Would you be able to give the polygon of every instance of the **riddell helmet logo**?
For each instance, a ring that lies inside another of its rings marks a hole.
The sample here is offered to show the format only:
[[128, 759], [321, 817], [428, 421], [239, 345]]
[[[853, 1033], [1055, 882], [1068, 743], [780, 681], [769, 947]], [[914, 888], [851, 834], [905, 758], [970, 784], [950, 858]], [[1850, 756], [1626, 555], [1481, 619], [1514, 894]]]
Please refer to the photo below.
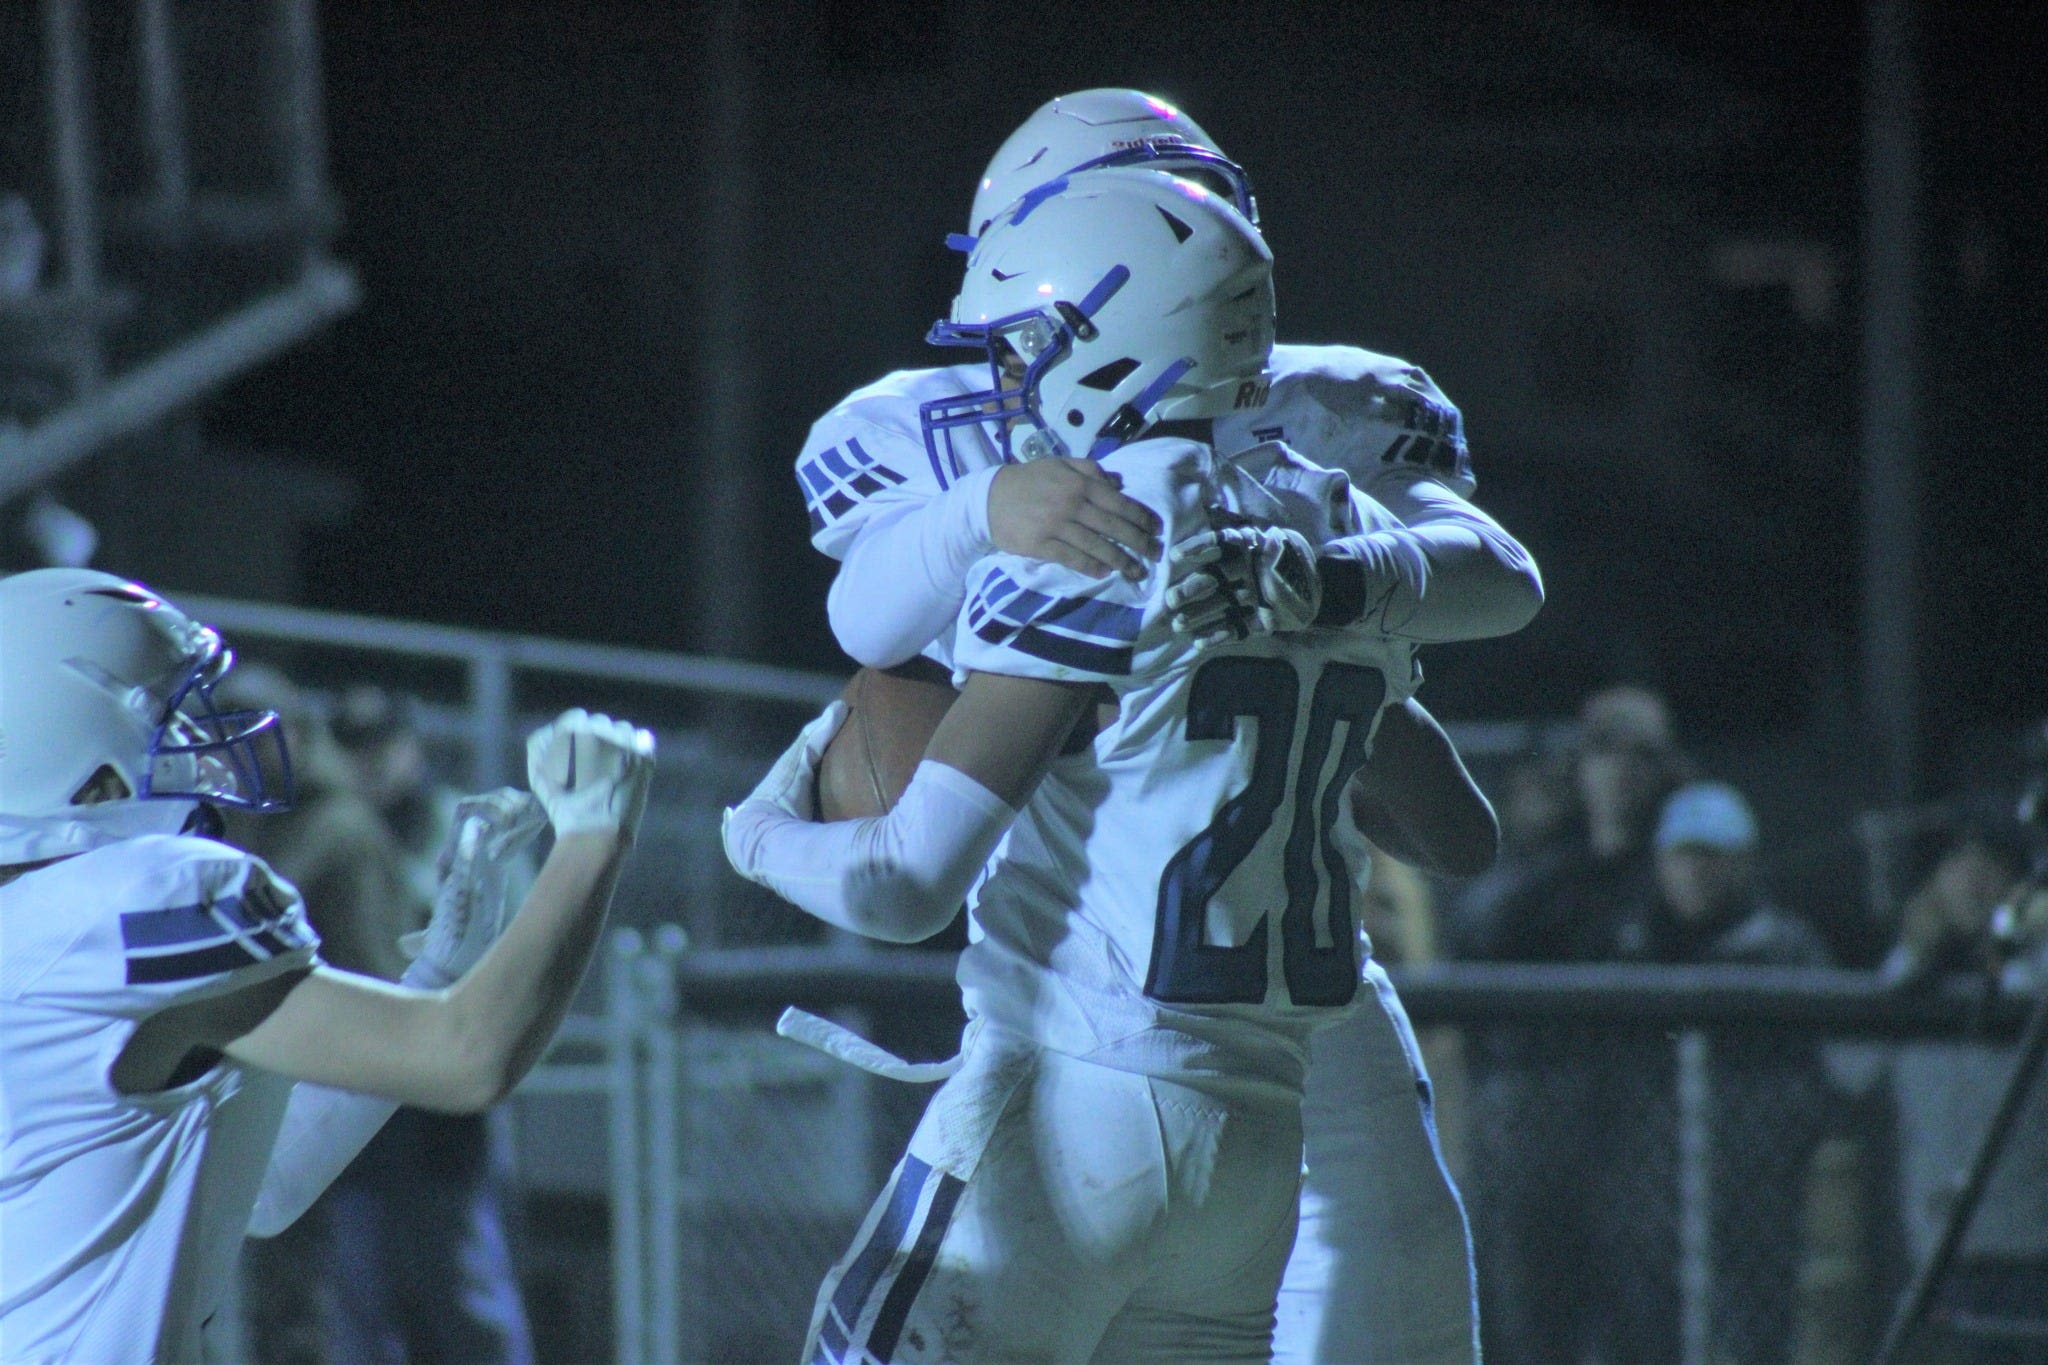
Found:
[[1238, 410], [1263, 407], [1267, 400], [1269, 392], [1269, 382], [1263, 379], [1241, 381], [1234, 396], [1233, 408]]
[[1158, 148], [1181, 147], [1189, 145], [1185, 137], [1178, 134], [1161, 134], [1148, 137], [1116, 140], [1111, 143], [1111, 150], [1118, 151], [1146, 147]]

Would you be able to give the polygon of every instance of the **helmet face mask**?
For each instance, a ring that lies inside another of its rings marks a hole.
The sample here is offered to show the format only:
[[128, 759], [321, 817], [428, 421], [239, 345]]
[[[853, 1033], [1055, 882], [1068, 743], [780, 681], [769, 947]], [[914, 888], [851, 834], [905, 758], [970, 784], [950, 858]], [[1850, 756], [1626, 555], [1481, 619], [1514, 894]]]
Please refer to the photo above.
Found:
[[217, 707], [211, 692], [233, 666], [233, 654], [210, 629], [202, 628], [211, 648], [194, 659], [171, 693], [150, 736], [141, 799], [195, 799], [259, 813], [272, 813], [289, 809], [294, 794], [291, 764], [280, 718], [275, 710]]
[[1240, 213], [1198, 185], [1155, 171], [1116, 170], [1060, 180], [1034, 190], [999, 216], [977, 245], [951, 316], [935, 324], [928, 338], [933, 344], [983, 347], [990, 369], [990, 387], [923, 404], [920, 417], [935, 470], [960, 469], [949, 444], [960, 428], [979, 427], [1005, 462], [1057, 455], [1101, 458], [1163, 418], [1212, 416], [1260, 396], [1273, 333], [1270, 253]]
[[212, 693], [234, 664], [219, 636], [141, 586], [95, 571], [54, 568], [0, 578], [0, 629], [9, 643], [0, 653], [0, 815], [33, 820], [75, 818], [86, 808], [139, 807], [142, 802], [213, 803], [262, 813], [289, 808], [293, 787], [289, 753], [275, 712], [217, 707]]

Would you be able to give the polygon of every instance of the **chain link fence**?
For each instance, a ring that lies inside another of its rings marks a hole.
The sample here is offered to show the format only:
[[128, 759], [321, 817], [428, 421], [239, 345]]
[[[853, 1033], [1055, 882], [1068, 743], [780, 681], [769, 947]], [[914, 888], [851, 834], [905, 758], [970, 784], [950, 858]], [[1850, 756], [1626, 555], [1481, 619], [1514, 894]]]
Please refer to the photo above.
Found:
[[[1928, 1099], [1896, 1084], [1902, 1059], [1945, 1047], [1996, 1058], [2026, 1002], [1975, 1000], [1963, 986], [1908, 1000], [1885, 995], [1864, 974], [1732, 968], [1532, 968], [1454, 965], [1404, 974], [1411, 1010], [1465, 1074], [1442, 1085], [1444, 1125], [1462, 1133], [1460, 1176], [1475, 1234], [1489, 1362], [1867, 1363], [1912, 1263], [1914, 1206], [1942, 1194], [1904, 1169], [1914, 1130], [1939, 1122], [1959, 1171], [1998, 1096], [1995, 1084], [1914, 1119], [1899, 1108]], [[846, 1248], [931, 1090], [877, 1080], [773, 1037], [766, 1019], [785, 1001], [827, 1010], [917, 1055], [937, 1055], [958, 1020], [945, 953], [826, 950], [688, 953], [674, 960], [679, 1006], [683, 1207], [676, 1227], [681, 1360], [732, 1362], [795, 1358], [823, 1271]], [[1908, 1360], [1952, 1360], [1940, 1343], [1971, 1328], [1943, 1314]], [[2012, 1318], [1999, 1329], [2025, 1342], [2028, 1324]], [[2039, 1160], [2017, 1146], [2008, 1163]]]

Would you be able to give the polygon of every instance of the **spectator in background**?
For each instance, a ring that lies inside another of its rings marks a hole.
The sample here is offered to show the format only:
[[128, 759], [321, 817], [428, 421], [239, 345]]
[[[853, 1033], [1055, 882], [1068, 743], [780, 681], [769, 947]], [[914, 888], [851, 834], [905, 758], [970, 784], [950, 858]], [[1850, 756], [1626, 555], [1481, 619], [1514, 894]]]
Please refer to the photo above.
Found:
[[[329, 1190], [325, 1200], [335, 1253], [352, 1271], [336, 1292], [335, 1359], [348, 1362], [450, 1361], [471, 1365], [524, 1365], [534, 1359], [530, 1330], [510, 1252], [490, 1115], [441, 1115], [403, 1107]], [[340, 694], [332, 724], [339, 752], [397, 855], [399, 873], [417, 886], [431, 889], [437, 882], [435, 860], [452, 819], [458, 793], [435, 780], [411, 699], [377, 685], [357, 685]], [[516, 903], [531, 870], [507, 890]]]
[[[229, 674], [219, 694], [228, 705], [277, 711], [292, 759], [299, 800], [290, 812], [260, 816], [228, 811], [224, 839], [258, 856], [299, 887], [322, 942], [322, 956], [339, 968], [396, 981], [407, 965], [398, 938], [424, 924], [432, 898], [412, 894], [402, 854], [372, 807], [355, 789], [350, 766], [325, 723], [301, 691], [278, 670], [246, 662]], [[336, 1298], [351, 1278], [333, 1256], [332, 1188], [277, 1238], [249, 1240], [244, 1249], [244, 1318], [250, 1353], [262, 1365], [313, 1365], [334, 1358], [328, 1349], [340, 1322]]]
[[[1715, 1359], [1771, 1365], [1787, 1360], [1793, 1340], [1802, 1258], [1801, 1215], [1814, 1153], [1825, 1131], [1829, 1095], [1817, 1040], [1777, 1030], [1711, 1037], [1708, 1065], [1712, 1258], [1711, 1338]], [[1723, 782], [1697, 782], [1679, 789], [1664, 806], [1654, 839], [1658, 913], [1650, 925], [1645, 957], [1656, 962], [1801, 967], [1829, 966], [1829, 952], [1815, 928], [1767, 900], [1758, 882], [1756, 819], [1742, 794]], [[1638, 1152], [1650, 1184], [1676, 1203], [1679, 1119], [1675, 1094], [1665, 1094], [1633, 1120], [1644, 1143]], [[1676, 1229], [1651, 1225], [1669, 1238], [1646, 1259], [1652, 1267], [1677, 1264]]]
[[[1935, 1365], [2044, 1365], [2048, 1357], [2048, 1181], [2048, 1076], [2035, 1078], [1931, 1314], [1937, 1327], [1918, 1338], [1916, 1359]], [[1986, 822], [1957, 836], [1907, 904], [1899, 942], [1882, 970], [1903, 989], [1948, 970], [1990, 977], [2004, 990], [2033, 994], [2048, 988], [2048, 897], [2037, 892], [2017, 907], [2002, 937], [1991, 934], [1994, 912], [2015, 900], [2026, 860], [2023, 840], [1995, 822]], [[2014, 1045], [1959, 1041], [1903, 1044], [1894, 1057], [1902, 1215], [1908, 1250], [1916, 1267], [1928, 1258], [1941, 1235], [1967, 1170], [2005, 1090], [2014, 1060]]]
[[436, 885], [435, 861], [449, 828], [457, 795], [454, 789], [436, 780], [417, 720], [415, 700], [377, 684], [357, 684], [342, 691], [335, 701], [331, 723], [333, 734], [353, 772], [355, 787], [372, 806], [405, 855], [409, 876], [424, 890]]
[[[1467, 1032], [1471, 1103], [1469, 1203], [1477, 1260], [1485, 1354], [1491, 1364], [1598, 1361], [1656, 1365], [1676, 1315], [1666, 1280], [1643, 1272], [1631, 1222], [1640, 1223], [1652, 1193], [1632, 1187], [1640, 1169], [1613, 1161], [1616, 1118], [1645, 1100], [1646, 1066], [1668, 1074], [1668, 1054], [1655, 1062], [1640, 1048], [1617, 1048], [1615, 1031], [1595, 1026], [1546, 1024], [1478, 1028]], [[1521, 880], [1464, 900], [1458, 933], [1466, 956], [1503, 961], [1600, 962], [1641, 956], [1658, 909], [1652, 838], [1665, 800], [1688, 772], [1661, 696], [1626, 685], [1596, 693], [1582, 707], [1572, 776], [1583, 821], [1575, 838]]]

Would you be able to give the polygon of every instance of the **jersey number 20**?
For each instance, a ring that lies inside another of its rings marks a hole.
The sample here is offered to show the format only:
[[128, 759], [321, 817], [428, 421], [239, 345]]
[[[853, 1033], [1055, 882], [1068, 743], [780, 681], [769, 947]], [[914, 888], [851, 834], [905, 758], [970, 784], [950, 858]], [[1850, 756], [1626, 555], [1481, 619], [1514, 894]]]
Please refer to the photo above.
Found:
[[[1215, 893], [1267, 833], [1291, 786], [1295, 800], [1293, 820], [1282, 853], [1287, 900], [1281, 922], [1282, 958], [1288, 995], [1296, 1005], [1332, 1006], [1349, 1003], [1359, 984], [1357, 941], [1350, 908], [1350, 871], [1331, 838], [1343, 791], [1366, 758], [1372, 722], [1386, 696], [1385, 677], [1375, 668], [1339, 663], [1324, 665], [1310, 700], [1298, 772], [1289, 772], [1302, 683], [1288, 661], [1269, 657], [1225, 657], [1202, 664], [1191, 682], [1185, 734], [1189, 740], [1230, 740], [1240, 717], [1258, 721], [1250, 782], [1219, 808], [1208, 827], [1176, 853], [1162, 876], [1146, 994], [1165, 1003], [1258, 1003], [1266, 998], [1268, 917], [1263, 915], [1243, 945], [1213, 946], [1203, 942], [1207, 906]], [[1330, 892], [1329, 945], [1318, 947], [1315, 921], [1322, 883], [1314, 862], [1320, 856]], [[1339, 721], [1348, 722], [1341, 752], [1331, 761]]]

